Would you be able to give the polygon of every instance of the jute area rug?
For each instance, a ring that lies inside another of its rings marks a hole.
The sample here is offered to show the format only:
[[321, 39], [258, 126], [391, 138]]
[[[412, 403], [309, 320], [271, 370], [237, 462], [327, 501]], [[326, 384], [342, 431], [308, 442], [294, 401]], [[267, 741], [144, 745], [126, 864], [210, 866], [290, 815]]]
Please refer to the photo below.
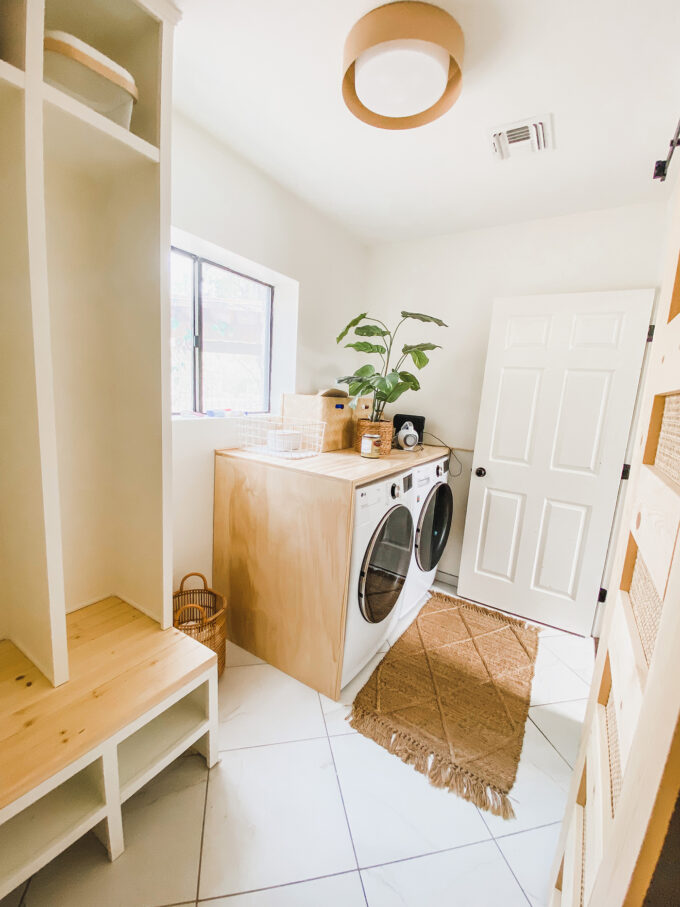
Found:
[[521, 621], [439, 593], [433, 593], [417, 617], [382, 660], [355, 699], [349, 724], [428, 777], [433, 786], [447, 789], [487, 811], [504, 818], [515, 817], [508, 793], [514, 784], [523, 741], [538, 644], [538, 631]]

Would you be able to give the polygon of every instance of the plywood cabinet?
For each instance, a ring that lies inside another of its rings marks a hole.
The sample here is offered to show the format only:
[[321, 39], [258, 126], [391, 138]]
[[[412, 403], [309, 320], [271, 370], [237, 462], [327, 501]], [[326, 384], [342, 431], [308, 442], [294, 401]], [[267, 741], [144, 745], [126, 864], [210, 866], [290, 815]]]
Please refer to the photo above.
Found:
[[216, 451], [215, 472], [213, 587], [226, 598], [228, 635], [230, 640], [333, 699], [340, 693], [354, 510], [354, 492], [357, 487], [442, 456], [443, 448], [427, 447], [419, 453], [393, 452], [391, 456], [376, 461], [362, 458], [352, 450], [325, 453], [305, 460], [286, 461], [237, 450]]
[[[0, 468], [0, 638], [10, 638], [56, 686], [68, 679], [65, 613], [115, 593], [166, 626], [171, 624], [169, 325], [167, 274], [169, 239], [169, 133], [172, 32], [179, 13], [167, 0], [0, 0], [0, 257], [0, 292], [5, 330], [0, 341], [0, 422], [3, 439]], [[73, 32], [131, 70], [140, 93], [129, 132], [43, 80], [43, 39], [46, 28]]]

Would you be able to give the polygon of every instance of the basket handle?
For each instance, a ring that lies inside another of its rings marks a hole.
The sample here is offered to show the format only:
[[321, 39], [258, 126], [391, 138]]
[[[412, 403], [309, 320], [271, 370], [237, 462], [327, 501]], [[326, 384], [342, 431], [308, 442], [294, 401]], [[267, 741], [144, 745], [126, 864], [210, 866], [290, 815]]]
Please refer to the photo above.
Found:
[[202, 574], [197, 572], [193, 572], [185, 575], [182, 579], [180, 583], [179, 590], [181, 593], [184, 589], [184, 585], [187, 579], [193, 576], [196, 576], [201, 578], [203, 582], [204, 590], [208, 590], [208, 585], [206, 577]]
[[180, 621], [180, 615], [187, 610], [198, 610], [201, 614], [201, 623], [205, 625], [206, 619], [206, 613], [204, 608], [197, 604], [187, 604], [178, 609], [175, 613], [173, 619], [173, 624], [177, 625]]

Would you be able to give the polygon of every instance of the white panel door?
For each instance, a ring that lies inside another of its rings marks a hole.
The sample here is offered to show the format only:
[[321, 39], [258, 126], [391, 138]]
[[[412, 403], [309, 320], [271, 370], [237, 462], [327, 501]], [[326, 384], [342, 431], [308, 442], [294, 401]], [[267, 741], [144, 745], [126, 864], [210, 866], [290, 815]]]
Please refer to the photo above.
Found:
[[535, 620], [588, 636], [591, 632], [621, 477], [654, 297], [653, 289], [498, 299], [494, 306], [476, 440], [458, 589], [462, 596]]

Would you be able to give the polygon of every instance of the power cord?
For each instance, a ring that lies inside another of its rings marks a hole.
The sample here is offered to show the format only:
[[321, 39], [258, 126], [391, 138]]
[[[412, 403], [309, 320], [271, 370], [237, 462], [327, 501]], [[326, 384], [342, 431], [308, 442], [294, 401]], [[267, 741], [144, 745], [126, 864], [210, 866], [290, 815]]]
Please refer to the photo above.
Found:
[[[459, 468], [458, 472], [454, 474], [449, 472], [451, 478], [457, 478], [461, 476], [463, 471], [463, 465], [461, 461], [457, 456], [453, 447], [434, 434], [428, 431], [423, 431], [423, 435], [426, 435], [436, 440], [449, 451], [449, 455], [453, 457], [457, 463]], [[420, 445], [422, 450], [422, 445]]]

